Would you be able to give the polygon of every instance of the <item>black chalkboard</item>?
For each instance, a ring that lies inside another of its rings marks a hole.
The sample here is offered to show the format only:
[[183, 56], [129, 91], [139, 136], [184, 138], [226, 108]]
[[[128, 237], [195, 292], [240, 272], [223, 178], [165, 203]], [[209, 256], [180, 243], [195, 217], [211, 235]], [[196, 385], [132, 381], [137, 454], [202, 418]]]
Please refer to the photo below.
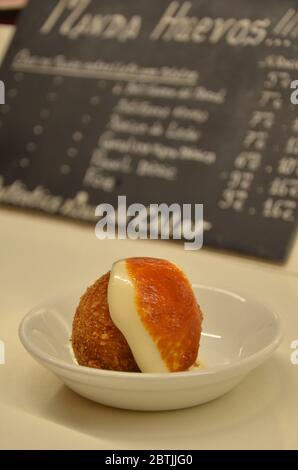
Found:
[[6, 84], [6, 105], [0, 106], [0, 202], [88, 221], [95, 221], [94, 207], [101, 202], [116, 203], [118, 194], [127, 194], [128, 202], [157, 203], [163, 202], [203, 203], [206, 222], [205, 244], [274, 260], [284, 260], [296, 231], [298, 183], [298, 124], [297, 109], [290, 101], [291, 81], [298, 78], [297, 40], [298, 28], [298, 8], [296, 0], [200, 0], [195, 1], [125, 0], [31, 0], [21, 17], [16, 35], [0, 71], [0, 78]]

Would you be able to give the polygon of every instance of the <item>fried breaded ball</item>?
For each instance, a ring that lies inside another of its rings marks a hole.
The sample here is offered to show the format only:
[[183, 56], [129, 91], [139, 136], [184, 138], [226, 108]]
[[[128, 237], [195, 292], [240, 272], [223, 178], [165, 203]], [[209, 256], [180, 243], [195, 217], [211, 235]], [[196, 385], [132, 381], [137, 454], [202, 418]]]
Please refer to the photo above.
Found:
[[72, 345], [75, 356], [79, 364], [84, 366], [116, 371], [140, 372], [129, 346], [125, 338], [118, 328], [113, 323], [110, 316], [107, 298], [107, 292], [110, 275], [110, 271], [95, 282], [85, 293], [81, 298], [79, 305], [76, 311], [73, 323], [72, 340]]

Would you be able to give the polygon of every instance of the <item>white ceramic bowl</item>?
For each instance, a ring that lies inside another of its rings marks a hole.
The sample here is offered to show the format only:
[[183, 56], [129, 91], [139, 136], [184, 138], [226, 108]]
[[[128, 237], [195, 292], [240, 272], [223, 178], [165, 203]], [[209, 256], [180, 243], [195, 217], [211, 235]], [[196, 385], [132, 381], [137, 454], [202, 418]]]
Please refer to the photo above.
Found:
[[167, 410], [189, 407], [207, 402], [220, 396], [232, 389], [252, 370], [268, 358], [278, 346], [281, 340], [281, 326], [277, 315], [261, 304], [248, 297], [221, 289], [207, 286], [194, 285], [194, 290], [204, 313], [203, 331], [199, 356], [204, 365], [203, 369], [186, 372], [158, 374], [126, 373], [95, 369], [80, 366], [75, 362], [70, 343], [72, 320], [81, 292], [75, 292], [72, 296], [57, 298], [30, 311], [23, 320], [20, 326], [20, 338], [24, 346], [34, 358], [57, 375], [67, 386], [79, 394], [96, 402], [116, 407], [137, 410]]

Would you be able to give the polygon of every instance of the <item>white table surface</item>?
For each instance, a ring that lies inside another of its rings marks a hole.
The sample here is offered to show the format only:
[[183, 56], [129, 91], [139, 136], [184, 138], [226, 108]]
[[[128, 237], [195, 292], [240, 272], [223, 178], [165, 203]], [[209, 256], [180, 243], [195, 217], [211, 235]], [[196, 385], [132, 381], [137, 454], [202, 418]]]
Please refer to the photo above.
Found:
[[[288, 262], [282, 266], [204, 249], [199, 252], [185, 252], [181, 245], [169, 242], [97, 241], [92, 227], [15, 210], [0, 209], [0, 339], [6, 343], [6, 365], [0, 365], [0, 448], [6, 449], [23, 448], [28, 449], [47, 448], [126, 449], [163, 449], [298, 448], [298, 366], [292, 365], [290, 343], [298, 337], [298, 244], [296, 243]], [[34, 361], [23, 348], [18, 338], [18, 326], [22, 317], [32, 306], [72, 286], [81, 286], [82, 290], [110, 268], [112, 262], [118, 258], [137, 255], [164, 257], [180, 264], [193, 281], [248, 292], [280, 313], [286, 333], [281, 346], [271, 359], [250, 374], [240, 385], [227, 395], [208, 404], [187, 410], [167, 412], [133, 412], [108, 408], [81, 398], [61, 384], [58, 379]], [[8, 28], [0, 29], [0, 47], [4, 53], [4, 41], [11, 33]]]

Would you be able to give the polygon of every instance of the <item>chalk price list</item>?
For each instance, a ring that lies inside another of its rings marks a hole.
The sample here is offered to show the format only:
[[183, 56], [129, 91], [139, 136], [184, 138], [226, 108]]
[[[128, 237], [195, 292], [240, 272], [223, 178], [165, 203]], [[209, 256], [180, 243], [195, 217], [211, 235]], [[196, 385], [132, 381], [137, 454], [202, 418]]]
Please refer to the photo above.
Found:
[[[111, 175], [115, 172], [125, 174], [133, 174], [139, 177], [156, 178], [167, 181], [177, 181], [179, 174], [177, 162], [194, 163], [208, 167], [214, 165], [216, 161], [216, 153], [211, 149], [206, 149], [198, 143], [203, 138], [204, 128], [208, 123], [211, 113], [206, 108], [206, 103], [212, 103], [218, 107], [225, 102], [225, 90], [210, 90], [203, 86], [176, 86], [141, 84], [134, 82], [116, 82], [111, 88], [111, 93], [117, 100], [106, 127], [98, 140], [98, 146], [94, 151], [84, 179], [84, 185], [88, 187], [113, 190], [115, 178]], [[111, 184], [106, 184], [105, 174]]]
[[[298, 118], [295, 118], [294, 107], [287, 98], [292, 80], [292, 74], [288, 71], [274, 69], [266, 71], [264, 83], [258, 99], [258, 108], [252, 111], [244, 138], [242, 142], [242, 149], [233, 162], [233, 167], [228, 175], [224, 174], [221, 176], [227, 180], [218, 205], [220, 209], [233, 211], [238, 213], [245, 212], [252, 216], [259, 212], [264, 218], [279, 219], [285, 222], [294, 222], [297, 205], [298, 189]], [[286, 137], [285, 140], [274, 141], [276, 130], [280, 136], [280, 129], [291, 128], [291, 135]], [[262, 170], [268, 175], [266, 185], [257, 185], [256, 177], [262, 165]], [[258, 208], [250, 203], [250, 193], [255, 191], [261, 198], [261, 203]], [[290, 122], [285, 122], [280, 117], [283, 107], [288, 107], [287, 116]], [[269, 161], [264, 161], [266, 149], [272, 148]]]

